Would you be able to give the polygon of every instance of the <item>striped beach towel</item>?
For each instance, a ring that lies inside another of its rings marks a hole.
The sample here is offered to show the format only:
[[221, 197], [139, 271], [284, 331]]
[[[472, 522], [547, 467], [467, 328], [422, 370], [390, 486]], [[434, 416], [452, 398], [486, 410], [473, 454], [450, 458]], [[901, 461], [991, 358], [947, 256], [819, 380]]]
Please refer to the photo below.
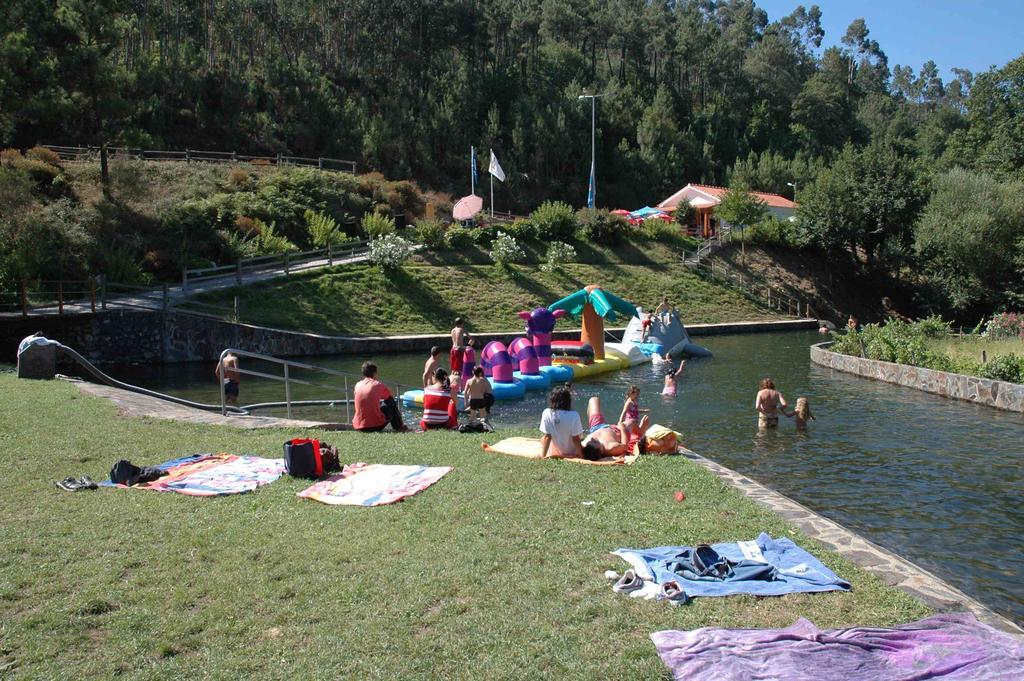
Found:
[[[153, 481], [132, 486], [133, 489], [145, 489], [174, 492], [192, 496], [218, 496], [248, 492], [277, 480], [285, 471], [283, 459], [269, 459], [251, 456], [240, 456], [221, 453], [192, 455], [171, 460], [158, 465], [160, 469], [168, 471], [168, 475]], [[124, 487], [124, 485], [115, 485], [109, 480], [101, 484], [108, 486]]]

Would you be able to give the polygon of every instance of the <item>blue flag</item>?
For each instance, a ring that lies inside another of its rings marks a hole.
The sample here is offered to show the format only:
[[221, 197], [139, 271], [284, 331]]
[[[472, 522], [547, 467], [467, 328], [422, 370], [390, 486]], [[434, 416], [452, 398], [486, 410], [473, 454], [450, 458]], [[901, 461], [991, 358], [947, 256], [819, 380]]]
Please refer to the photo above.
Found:
[[587, 204], [589, 208], [595, 208], [596, 192], [596, 187], [595, 164], [592, 162], [590, 177], [589, 181], [588, 198]]
[[477, 166], [476, 158], [475, 153], [475, 148], [471, 146], [471, 194], [475, 194], [475, 186], [478, 181]]

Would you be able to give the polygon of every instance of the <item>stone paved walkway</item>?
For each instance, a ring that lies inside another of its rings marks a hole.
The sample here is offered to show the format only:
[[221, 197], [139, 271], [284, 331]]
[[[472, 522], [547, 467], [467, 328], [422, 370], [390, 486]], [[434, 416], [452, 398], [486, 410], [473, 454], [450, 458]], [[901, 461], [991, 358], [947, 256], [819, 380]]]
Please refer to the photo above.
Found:
[[809, 536], [821, 542], [888, 584], [907, 592], [938, 612], [971, 611], [982, 621], [998, 629], [1024, 637], [1024, 630], [1009, 620], [995, 613], [979, 602], [920, 567], [863, 538], [839, 524], [822, 516], [781, 494], [750, 479], [735, 471], [692, 452], [685, 452], [687, 458], [703, 466], [750, 498], [790, 521]]

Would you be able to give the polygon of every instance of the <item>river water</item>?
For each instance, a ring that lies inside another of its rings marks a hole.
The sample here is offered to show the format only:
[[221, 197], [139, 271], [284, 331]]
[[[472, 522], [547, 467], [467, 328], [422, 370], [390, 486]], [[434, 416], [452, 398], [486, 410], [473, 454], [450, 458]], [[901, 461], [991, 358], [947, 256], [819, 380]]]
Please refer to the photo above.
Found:
[[[641, 406], [652, 409], [652, 420], [681, 430], [686, 446], [781, 492], [933, 572], [1018, 623], [1024, 623], [1024, 509], [1021, 505], [1024, 416], [837, 372], [810, 363], [808, 347], [822, 339], [813, 331], [700, 338], [716, 355], [711, 359], [689, 361], [676, 398], [660, 397], [661, 375], [651, 364], [583, 380], [575, 384], [576, 406], [583, 413], [588, 395], [599, 394], [609, 418], [617, 417], [625, 387], [634, 382], [642, 388]], [[220, 399], [211, 363], [152, 367], [121, 366], [109, 373], [137, 385], [216, 404]], [[806, 434], [797, 434], [791, 420], [783, 418], [779, 431], [758, 434], [753, 403], [760, 378], [770, 375], [791, 404], [799, 396], [806, 396], [816, 417]], [[497, 403], [493, 417], [496, 427], [535, 426], [545, 402], [544, 393], [528, 393], [524, 400]], [[374, 358], [384, 379], [417, 385], [425, 357], [418, 355], [385, 355]], [[241, 404], [283, 400], [282, 385], [243, 376]], [[362, 358], [336, 357], [308, 359], [311, 364], [357, 372]], [[323, 407], [295, 413], [297, 418], [344, 419], [344, 407]], [[292, 399], [334, 397], [330, 390], [302, 387], [294, 389]]]

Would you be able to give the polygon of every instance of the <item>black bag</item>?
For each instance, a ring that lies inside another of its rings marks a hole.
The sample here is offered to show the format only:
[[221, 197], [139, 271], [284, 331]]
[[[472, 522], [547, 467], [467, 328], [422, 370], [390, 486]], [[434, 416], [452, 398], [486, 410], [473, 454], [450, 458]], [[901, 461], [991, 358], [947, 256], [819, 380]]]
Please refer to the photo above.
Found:
[[291, 476], [312, 479], [322, 477], [330, 472], [341, 470], [340, 459], [337, 448], [314, 439], [307, 439], [297, 438], [284, 443], [284, 458], [286, 470]]
[[493, 427], [485, 421], [477, 419], [475, 419], [459, 426], [457, 430], [461, 433], [489, 433], [494, 432]]
[[133, 464], [127, 460], [118, 460], [112, 468], [110, 474], [111, 483], [129, 486], [141, 483], [149, 482], [168, 474], [167, 472], [155, 467], [149, 467], [141, 468]]

